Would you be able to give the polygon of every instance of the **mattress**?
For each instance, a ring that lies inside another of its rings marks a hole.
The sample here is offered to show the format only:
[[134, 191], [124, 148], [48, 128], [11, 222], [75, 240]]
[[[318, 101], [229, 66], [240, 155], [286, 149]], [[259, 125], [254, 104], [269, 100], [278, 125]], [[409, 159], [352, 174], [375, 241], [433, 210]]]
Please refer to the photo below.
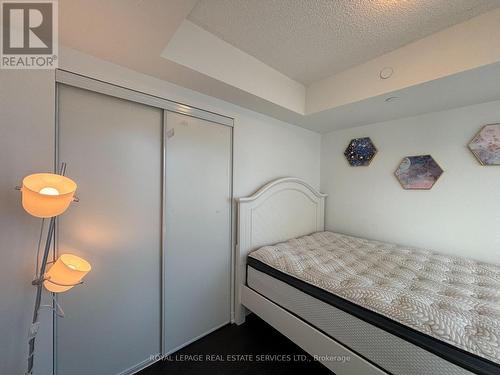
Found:
[[328, 232], [319, 232], [273, 246], [267, 246], [249, 254], [248, 263], [252, 268], [270, 275], [318, 299], [449, 361], [473, 372], [485, 374], [500, 374], [500, 267], [463, 258], [443, 255], [430, 251], [374, 241]]
[[[264, 272], [257, 270], [249, 265], [247, 275], [248, 287], [334, 340], [341, 343], [347, 349], [388, 373], [398, 375], [469, 375], [473, 373], [423, 349], [401, 338], [375, 326], [355, 316], [305, 292]], [[353, 359], [349, 357], [346, 361], [345, 370], [349, 371], [349, 364]], [[332, 352], [331, 359], [341, 353]], [[351, 372], [352, 374], [361, 375], [363, 372]], [[345, 359], [345, 352], [341, 354]]]

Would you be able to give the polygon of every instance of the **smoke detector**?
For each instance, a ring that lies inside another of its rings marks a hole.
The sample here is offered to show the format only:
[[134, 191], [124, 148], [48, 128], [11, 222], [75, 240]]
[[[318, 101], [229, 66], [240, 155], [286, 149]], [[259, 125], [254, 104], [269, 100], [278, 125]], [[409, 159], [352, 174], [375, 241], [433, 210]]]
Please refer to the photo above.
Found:
[[393, 75], [394, 71], [395, 70], [391, 67], [385, 67], [380, 70], [379, 75], [380, 79], [384, 79], [383, 80], [390, 78]]

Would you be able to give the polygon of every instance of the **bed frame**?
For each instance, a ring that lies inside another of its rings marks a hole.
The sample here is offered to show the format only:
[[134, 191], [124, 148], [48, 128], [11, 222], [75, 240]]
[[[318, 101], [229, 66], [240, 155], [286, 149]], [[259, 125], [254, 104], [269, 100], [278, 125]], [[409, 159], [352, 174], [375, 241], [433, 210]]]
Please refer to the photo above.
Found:
[[[333, 334], [326, 334], [246, 285], [246, 262], [248, 253], [263, 246], [273, 244], [319, 231], [324, 231], [325, 194], [321, 194], [303, 180], [295, 178], [281, 178], [267, 184], [250, 197], [238, 199], [238, 235], [236, 253], [234, 311], [236, 324], [243, 323], [248, 310], [254, 313], [290, 339], [338, 375], [347, 374], [375, 374], [380, 375], [388, 373], [369, 359], [358, 354], [336, 340]], [[411, 362], [412, 371], [407, 373], [419, 373], [418, 369], [426, 362], [426, 373], [433, 373], [442, 369], [434, 364], [445, 363], [442, 374], [472, 374], [426, 351], [426, 355], [419, 357], [415, 351], [415, 361]], [[351, 359], [347, 362], [332, 361], [328, 359], [332, 356], [347, 356]], [[447, 364], [452, 366], [451, 372]], [[428, 353], [431, 357], [426, 357]]]
[[[242, 324], [249, 309], [313, 356], [319, 356], [322, 363], [337, 374], [375, 374], [380, 375], [386, 373], [312, 326], [246, 286], [246, 260], [248, 253], [263, 246], [324, 230], [325, 204], [326, 195], [319, 192], [303, 180], [290, 177], [278, 179], [267, 184], [251, 196], [238, 199], [238, 234], [235, 275], [236, 284], [235, 293], [235, 323]], [[325, 359], [333, 353], [338, 356], [346, 356], [350, 358], [349, 362], [333, 362]]]
[[242, 292], [246, 284], [246, 262], [248, 253], [263, 246], [273, 244], [293, 238], [324, 230], [325, 195], [318, 192], [306, 182], [297, 178], [288, 177], [278, 179], [268, 183], [251, 196], [238, 199], [238, 227], [236, 251], [234, 315], [236, 324], [242, 324], [245, 320], [246, 311], [242, 303]]

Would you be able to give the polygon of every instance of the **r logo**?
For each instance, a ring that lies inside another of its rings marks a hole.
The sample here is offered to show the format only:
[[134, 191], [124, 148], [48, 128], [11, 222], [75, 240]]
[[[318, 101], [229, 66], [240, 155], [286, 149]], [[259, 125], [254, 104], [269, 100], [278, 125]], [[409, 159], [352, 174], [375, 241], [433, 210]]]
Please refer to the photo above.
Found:
[[0, 69], [56, 69], [58, 64], [58, 3], [54, 0], [39, 0], [35, 2], [30, 0], [0, 0], [1, 5], [0, 26], [1, 33], [0, 64]]
[[22, 2], [2, 2], [2, 53], [5, 55], [9, 54], [14, 55], [49, 55], [53, 54], [53, 4], [49, 2], [28, 3]]

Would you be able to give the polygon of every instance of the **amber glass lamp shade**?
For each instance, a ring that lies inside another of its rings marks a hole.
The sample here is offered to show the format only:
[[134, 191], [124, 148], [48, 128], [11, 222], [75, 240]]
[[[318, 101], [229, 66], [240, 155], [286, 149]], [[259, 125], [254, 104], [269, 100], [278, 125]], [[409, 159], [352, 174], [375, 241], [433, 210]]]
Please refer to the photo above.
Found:
[[83, 277], [91, 270], [91, 265], [85, 260], [75, 255], [69, 254], [62, 254], [45, 275], [46, 280], [44, 282], [45, 289], [55, 293], [65, 292], [82, 281]]
[[30, 175], [24, 178], [21, 190], [22, 194], [22, 204], [24, 209], [30, 214], [36, 217], [43, 218], [48, 218], [60, 215], [65, 211], [73, 200], [77, 185], [73, 180], [61, 175], [46, 173], [39, 173]]

